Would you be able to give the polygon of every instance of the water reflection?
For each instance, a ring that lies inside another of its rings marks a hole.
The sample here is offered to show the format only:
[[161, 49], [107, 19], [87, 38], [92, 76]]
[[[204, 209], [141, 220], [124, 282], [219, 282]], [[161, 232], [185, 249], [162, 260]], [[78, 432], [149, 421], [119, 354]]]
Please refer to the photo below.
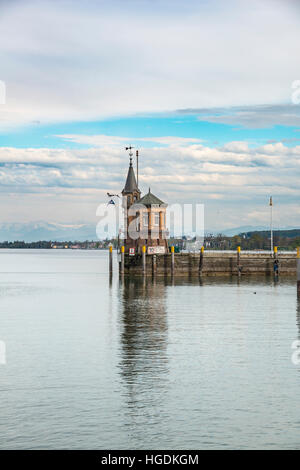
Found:
[[124, 396], [126, 403], [123, 411], [125, 415], [126, 431], [138, 447], [145, 436], [145, 424], [148, 430], [154, 430], [149, 435], [157, 440], [166, 434], [168, 416], [166, 412], [170, 398], [170, 359], [168, 355], [168, 313], [167, 309], [168, 299], [168, 291], [180, 285], [202, 285], [202, 280], [198, 278], [190, 280], [171, 277], [165, 278], [158, 277], [132, 278], [121, 276], [119, 280], [119, 288], [120, 324], [121, 330], [120, 339], [119, 371], [124, 387]]
[[155, 428], [155, 436], [164, 435], [163, 422], [161, 418], [167, 402], [169, 365], [167, 352], [168, 330], [166, 303], [166, 283], [152, 279], [132, 279], [124, 278], [120, 290], [120, 320], [121, 326], [119, 370], [124, 387], [123, 396], [125, 400], [124, 417], [126, 432], [138, 448], [145, 436], [145, 429]]
[[158, 282], [154, 279], [131, 279], [125, 278], [120, 289], [121, 321], [121, 351], [120, 370], [128, 391], [127, 395], [129, 407], [133, 409], [139, 406], [145, 407], [145, 401], [144, 392], [148, 394], [153, 386], [157, 391], [146, 399], [146, 403], [152, 400], [160, 401], [157, 387], [163, 393], [168, 371], [167, 342], [166, 286], [164, 282]]

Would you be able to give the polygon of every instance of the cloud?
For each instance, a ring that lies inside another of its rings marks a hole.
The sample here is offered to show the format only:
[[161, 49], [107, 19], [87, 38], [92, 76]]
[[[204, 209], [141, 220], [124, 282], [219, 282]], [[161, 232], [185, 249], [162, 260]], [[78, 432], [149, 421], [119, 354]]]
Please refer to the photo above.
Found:
[[[199, 121], [204, 121], [213, 123], [240, 126], [251, 129], [270, 128], [277, 125], [286, 126], [291, 126], [295, 127], [300, 126], [300, 105], [296, 105], [291, 103], [275, 105], [260, 105], [220, 108], [213, 108], [209, 109], [205, 108], [190, 108], [177, 111], [182, 114], [196, 114]], [[298, 139], [295, 137], [294, 141]]]
[[150, 142], [163, 145], [171, 146], [182, 145], [190, 143], [198, 143], [202, 142], [202, 139], [194, 138], [190, 138], [173, 136], [151, 137], [142, 137], [144, 138], [130, 137], [111, 136], [103, 135], [85, 135], [79, 134], [75, 135], [69, 134], [63, 134], [54, 136], [72, 143], [84, 144], [102, 147], [115, 146], [120, 147], [126, 143], [126, 145], [132, 142]]
[[[248, 213], [258, 213], [265, 217], [268, 198], [272, 193], [275, 204], [275, 225], [300, 225], [298, 206], [300, 194], [299, 181], [300, 159], [300, 146], [288, 147], [281, 143], [268, 144], [254, 148], [249, 146], [244, 142], [230, 142], [224, 145], [212, 148], [199, 143], [182, 142], [174, 143], [168, 136], [164, 142], [168, 141], [169, 145], [149, 147], [140, 147], [140, 169], [139, 180], [141, 189], [145, 192], [150, 185], [152, 191], [168, 203], [204, 203], [206, 208], [207, 227], [218, 229], [227, 226], [240, 225], [247, 222]], [[104, 146], [84, 149], [32, 149], [0, 148], [0, 191], [2, 207], [2, 221], [27, 220], [50, 220], [58, 222], [82, 223], [94, 221], [97, 205], [107, 200], [106, 191], [120, 192], [124, 184], [128, 167], [128, 157], [124, 151], [117, 147]], [[107, 143], [102, 135], [101, 141]], [[262, 222], [257, 216], [257, 223]], [[113, 135], [107, 138], [114, 140]]]
[[[157, 112], [177, 109], [208, 108], [290, 102], [291, 96], [291, 83], [300, 78], [297, 58], [300, 32], [298, 11], [295, 2], [287, 0], [272, 0], [245, 2], [230, 0], [226, 2], [214, 0], [210, 2], [169, 0], [149, 1], [98, 1], [82, 2], [78, 0], [61, 1], [55, 0], [40, 2], [29, 0], [25, 2], [1, 2], [0, 26], [2, 39], [0, 45], [2, 80], [6, 82], [7, 96], [6, 105], [1, 105], [0, 114], [1, 128], [16, 124], [90, 120], [110, 116]], [[253, 126], [255, 116], [242, 108], [238, 117], [247, 126]], [[265, 110], [261, 121], [272, 120], [271, 111]], [[230, 116], [223, 115], [222, 120], [231, 120]], [[290, 122], [294, 118], [287, 116], [283, 120]], [[220, 117], [211, 117], [216, 122]]]

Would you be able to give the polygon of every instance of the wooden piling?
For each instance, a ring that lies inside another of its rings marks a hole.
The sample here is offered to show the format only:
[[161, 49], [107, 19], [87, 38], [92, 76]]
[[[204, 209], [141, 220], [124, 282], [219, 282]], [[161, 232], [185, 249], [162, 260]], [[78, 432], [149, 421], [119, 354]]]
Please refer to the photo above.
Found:
[[298, 246], [297, 251], [297, 292], [299, 298], [300, 296], [300, 249]]
[[111, 275], [113, 271], [113, 256], [112, 251], [113, 253], [113, 248], [111, 244], [109, 247], [109, 274]]
[[142, 265], [143, 273], [145, 276], [146, 272], [146, 247], [144, 244], [142, 247]]
[[241, 274], [240, 258], [241, 247], [239, 245], [237, 248], [237, 270], [239, 277]]
[[204, 246], [202, 246], [200, 251], [199, 266], [199, 273], [201, 276], [203, 268], [204, 250]]
[[273, 258], [274, 256], [274, 275], [277, 279], [278, 278], [279, 272], [279, 267], [278, 252], [278, 248], [276, 245], [274, 248]]
[[171, 246], [171, 274], [174, 275], [175, 260], [174, 247], [175, 246]]
[[125, 262], [125, 248], [123, 244], [121, 247], [121, 264], [120, 273], [123, 274], [124, 274]]

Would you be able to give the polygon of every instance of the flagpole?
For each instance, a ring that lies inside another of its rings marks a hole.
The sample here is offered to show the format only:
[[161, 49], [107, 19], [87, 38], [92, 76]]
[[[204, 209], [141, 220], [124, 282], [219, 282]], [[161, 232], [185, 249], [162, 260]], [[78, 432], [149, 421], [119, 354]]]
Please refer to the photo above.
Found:
[[270, 223], [271, 241], [271, 255], [273, 255], [273, 204], [272, 195], [270, 198]]

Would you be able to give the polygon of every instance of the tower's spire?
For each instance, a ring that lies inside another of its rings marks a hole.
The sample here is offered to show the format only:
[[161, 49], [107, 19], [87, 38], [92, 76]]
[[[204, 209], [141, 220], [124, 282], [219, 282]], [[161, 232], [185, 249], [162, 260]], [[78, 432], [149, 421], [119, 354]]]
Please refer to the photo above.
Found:
[[128, 172], [126, 181], [125, 186], [123, 190], [123, 194], [128, 193], [132, 193], [136, 190], [139, 194], [140, 192], [137, 183], [134, 171], [132, 164], [132, 159], [133, 155], [132, 151], [133, 147], [129, 146], [124, 149], [129, 150], [129, 155], [130, 159]]

